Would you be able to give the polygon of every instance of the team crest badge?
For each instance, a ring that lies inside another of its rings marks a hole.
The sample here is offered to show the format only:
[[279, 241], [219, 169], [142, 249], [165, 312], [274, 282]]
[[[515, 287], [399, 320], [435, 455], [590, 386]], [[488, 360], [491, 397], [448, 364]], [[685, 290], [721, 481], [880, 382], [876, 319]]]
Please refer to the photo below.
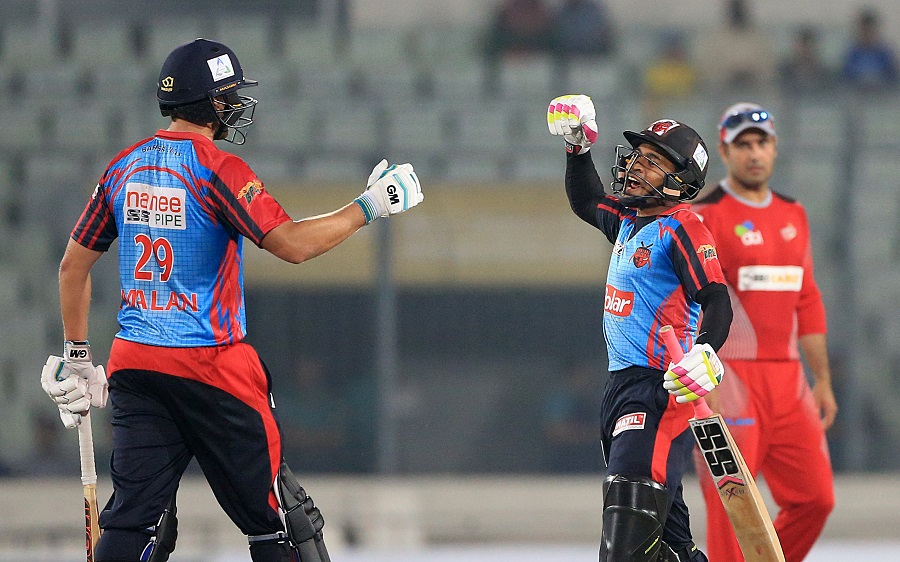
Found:
[[641, 246], [635, 250], [631, 257], [631, 260], [635, 266], [635, 267], [640, 268], [646, 265], [651, 265], [651, 249], [653, 245], [645, 246], [643, 242], [641, 242]]
[[666, 133], [670, 130], [680, 125], [678, 122], [670, 119], [665, 119], [654, 122], [649, 128], [650, 131], [660, 136], [664, 135]]

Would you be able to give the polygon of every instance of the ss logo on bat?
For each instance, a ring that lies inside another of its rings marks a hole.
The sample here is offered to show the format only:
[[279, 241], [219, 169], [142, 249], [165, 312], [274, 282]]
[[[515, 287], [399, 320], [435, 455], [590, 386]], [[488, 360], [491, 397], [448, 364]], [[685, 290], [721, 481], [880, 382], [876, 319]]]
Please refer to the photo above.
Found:
[[734, 475], [739, 473], [738, 465], [730, 448], [720, 425], [717, 420], [711, 420], [706, 423], [691, 424], [694, 434], [713, 476], [717, 478], [727, 475]]

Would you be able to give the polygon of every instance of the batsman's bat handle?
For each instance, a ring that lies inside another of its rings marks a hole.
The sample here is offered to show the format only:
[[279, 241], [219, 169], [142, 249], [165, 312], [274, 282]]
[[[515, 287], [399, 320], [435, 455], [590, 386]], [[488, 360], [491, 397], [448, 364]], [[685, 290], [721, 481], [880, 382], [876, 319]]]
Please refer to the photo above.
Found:
[[704, 419], [712, 417], [716, 414], [711, 410], [703, 397], [701, 397], [696, 400], [692, 402], [694, 410], [695, 419]]
[[[675, 363], [679, 362], [683, 357], [684, 353], [672, 327], [668, 325], [661, 328], [660, 332], [665, 348]], [[696, 419], [703, 419], [711, 417], [715, 414], [707, 404], [704, 398], [700, 397], [692, 402]]]

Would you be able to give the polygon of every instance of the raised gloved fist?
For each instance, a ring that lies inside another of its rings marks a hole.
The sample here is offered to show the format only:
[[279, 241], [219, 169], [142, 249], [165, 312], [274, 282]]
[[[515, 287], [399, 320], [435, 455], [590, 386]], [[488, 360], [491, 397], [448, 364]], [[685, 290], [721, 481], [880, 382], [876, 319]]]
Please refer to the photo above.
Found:
[[564, 95], [553, 99], [549, 105], [547, 115], [548, 128], [552, 135], [561, 135], [565, 139], [567, 152], [578, 154], [586, 153], [597, 140], [598, 132], [595, 109], [591, 97], [584, 95]]
[[693, 346], [689, 352], [677, 363], [670, 364], [669, 369], [665, 372], [663, 386], [671, 394], [675, 396], [678, 403], [687, 403], [704, 396], [717, 387], [724, 375], [724, 367], [712, 347], [705, 343]]
[[401, 213], [419, 204], [424, 198], [419, 181], [411, 164], [391, 165], [384, 158], [373, 170], [367, 181], [367, 188], [359, 197], [354, 200], [361, 208], [365, 215], [367, 224], [380, 217]]
[[42, 370], [41, 383], [44, 390], [57, 405], [60, 411], [60, 417], [66, 427], [75, 427], [80, 423], [82, 414], [86, 413], [90, 407], [104, 408], [108, 397], [108, 384], [104, 368], [92, 364], [90, 345], [86, 342], [77, 342], [67, 341], [65, 345], [65, 358], [50, 355]]

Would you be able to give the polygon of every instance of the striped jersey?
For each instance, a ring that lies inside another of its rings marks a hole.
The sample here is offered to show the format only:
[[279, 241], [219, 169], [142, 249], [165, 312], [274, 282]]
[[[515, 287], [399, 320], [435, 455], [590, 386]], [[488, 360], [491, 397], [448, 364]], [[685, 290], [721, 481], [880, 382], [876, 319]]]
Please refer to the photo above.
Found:
[[225, 345], [241, 341], [247, 332], [244, 307], [242, 243], [244, 236], [258, 246], [269, 231], [291, 218], [267, 191], [249, 166], [239, 157], [218, 149], [213, 142], [200, 134], [163, 131], [122, 151], [111, 161], [73, 231], [72, 238], [86, 248], [105, 252], [118, 237], [121, 296], [118, 338], [148, 345], [171, 347], [193, 347]]
[[798, 336], [826, 332], [826, 315], [820, 292], [813, 275], [813, 261], [807, 216], [801, 204], [785, 196], [772, 192], [764, 202], [757, 205], [734, 194], [723, 182], [705, 198], [692, 206], [713, 235], [720, 251], [720, 258], [731, 298], [734, 315], [728, 339], [718, 353], [722, 359], [765, 360], [790, 360], [799, 358]]

